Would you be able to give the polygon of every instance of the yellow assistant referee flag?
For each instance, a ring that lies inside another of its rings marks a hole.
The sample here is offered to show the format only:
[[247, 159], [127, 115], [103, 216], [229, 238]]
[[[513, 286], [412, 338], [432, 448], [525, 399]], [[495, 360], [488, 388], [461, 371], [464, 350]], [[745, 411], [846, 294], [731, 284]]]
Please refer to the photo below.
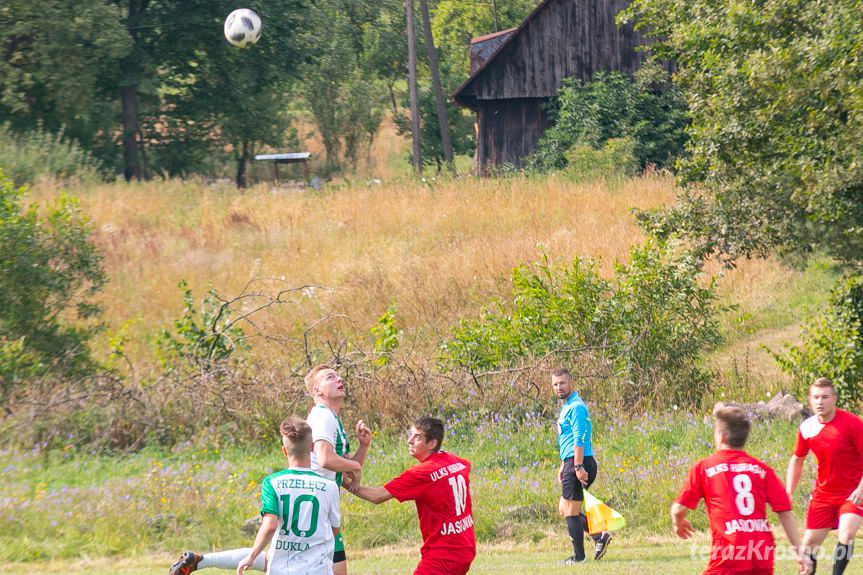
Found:
[[592, 534], [620, 529], [626, 525], [626, 520], [622, 515], [595, 497], [586, 490], [583, 490], [584, 498], [585, 513], [588, 521], [588, 532]]

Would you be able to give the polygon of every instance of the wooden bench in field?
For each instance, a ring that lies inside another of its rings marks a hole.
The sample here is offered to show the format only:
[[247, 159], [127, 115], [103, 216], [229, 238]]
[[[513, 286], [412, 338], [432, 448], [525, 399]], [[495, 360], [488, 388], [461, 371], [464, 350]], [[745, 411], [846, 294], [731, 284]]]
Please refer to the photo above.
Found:
[[275, 183], [279, 183], [279, 172], [278, 168], [279, 164], [303, 163], [304, 182], [308, 182], [309, 178], [309, 164], [310, 152], [299, 152], [297, 153], [263, 154], [255, 155], [254, 159], [258, 161], [272, 161], [274, 168], [274, 175]]

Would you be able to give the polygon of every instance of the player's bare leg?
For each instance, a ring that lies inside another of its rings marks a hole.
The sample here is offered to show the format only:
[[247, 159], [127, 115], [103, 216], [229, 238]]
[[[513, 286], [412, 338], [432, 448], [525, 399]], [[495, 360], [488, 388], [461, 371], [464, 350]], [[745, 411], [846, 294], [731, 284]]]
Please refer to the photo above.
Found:
[[582, 502], [574, 500], [569, 500], [562, 497], [559, 500], [559, 512], [562, 517], [572, 516], [576, 516], [580, 514]]
[[347, 561], [341, 561], [333, 564], [333, 575], [347, 575]]
[[[214, 568], [235, 571], [239, 562], [245, 558], [251, 552], [252, 548], [239, 548], [225, 551], [198, 554], [187, 551], [173, 564], [169, 571], [169, 575], [187, 575], [193, 571], [201, 569]], [[260, 553], [251, 569], [261, 571], [266, 571], [266, 553]]]
[[831, 530], [827, 527], [822, 529], [806, 529], [802, 540], [801, 547], [802, 551], [810, 556], [812, 563], [812, 569], [809, 575], [814, 575], [817, 565], [817, 556], [826, 537]]

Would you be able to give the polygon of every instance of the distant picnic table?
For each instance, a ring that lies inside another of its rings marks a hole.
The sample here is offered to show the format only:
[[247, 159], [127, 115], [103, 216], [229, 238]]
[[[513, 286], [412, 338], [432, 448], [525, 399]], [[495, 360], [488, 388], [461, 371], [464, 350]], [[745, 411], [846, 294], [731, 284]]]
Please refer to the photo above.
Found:
[[272, 161], [274, 168], [274, 179], [277, 184], [279, 181], [279, 173], [278, 168], [279, 164], [302, 163], [303, 167], [304, 181], [308, 182], [309, 178], [309, 164], [310, 152], [299, 152], [297, 153], [263, 154], [255, 155], [254, 159], [258, 161]]

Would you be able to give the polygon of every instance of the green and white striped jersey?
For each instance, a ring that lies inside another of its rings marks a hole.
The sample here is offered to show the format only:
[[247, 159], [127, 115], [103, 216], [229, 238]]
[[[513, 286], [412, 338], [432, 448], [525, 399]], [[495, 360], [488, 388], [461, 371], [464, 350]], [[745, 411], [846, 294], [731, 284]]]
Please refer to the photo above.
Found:
[[[336, 414], [326, 406], [316, 404], [310, 411], [306, 420], [311, 428], [313, 442], [322, 440], [331, 444], [336, 455], [343, 457], [350, 452], [350, 448], [347, 435], [340, 420]], [[313, 448], [311, 456], [311, 467], [313, 471], [331, 479], [341, 486], [342, 473], [338, 473], [322, 468], [317, 460]]]

